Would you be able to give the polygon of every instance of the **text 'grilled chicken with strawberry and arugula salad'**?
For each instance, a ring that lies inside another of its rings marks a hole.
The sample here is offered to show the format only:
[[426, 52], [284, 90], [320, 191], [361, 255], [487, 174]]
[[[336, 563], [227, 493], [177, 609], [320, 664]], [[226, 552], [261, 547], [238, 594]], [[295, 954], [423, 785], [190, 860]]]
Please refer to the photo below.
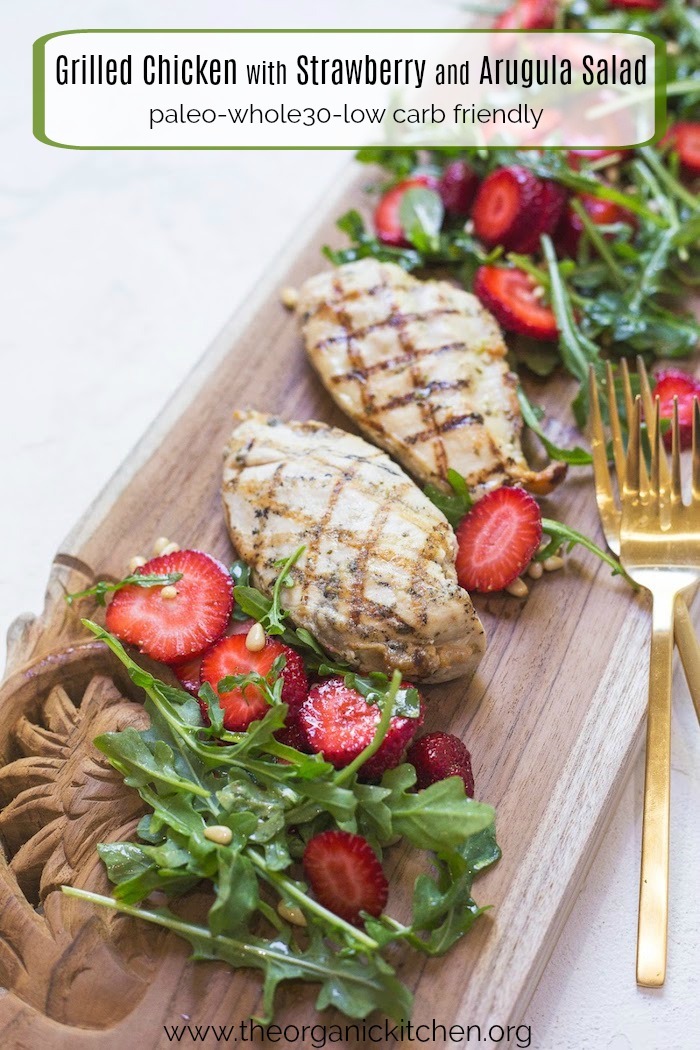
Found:
[[[698, 344], [698, 323], [678, 307], [698, 277], [700, 143], [698, 66], [700, 16], [681, 3], [650, 0], [520, 0], [498, 18], [497, 28], [637, 30], [669, 39], [671, 127], [660, 147], [628, 151], [362, 151], [359, 159], [384, 166], [388, 180], [375, 205], [373, 231], [353, 211], [339, 221], [352, 246], [326, 252], [336, 268], [309, 278], [285, 303], [297, 308], [307, 353], [327, 389], [368, 440], [315, 421], [291, 422], [253, 412], [239, 413], [224, 461], [223, 506], [237, 560], [228, 568], [206, 553], [159, 541], [154, 559], [137, 558], [123, 581], [101, 584], [68, 600], [110, 598], [105, 627], [85, 619], [145, 693], [150, 729], [105, 734], [95, 742], [148, 806], [134, 841], [105, 843], [99, 849], [114, 887], [114, 898], [66, 887], [65, 891], [175, 931], [191, 943], [196, 956], [263, 971], [263, 1016], [271, 1018], [277, 984], [295, 978], [320, 985], [317, 1003], [361, 1018], [377, 1009], [398, 1020], [410, 1016], [411, 994], [395, 975], [401, 948], [443, 955], [482, 913], [471, 896], [474, 877], [499, 858], [491, 807], [476, 800], [470, 753], [460, 739], [446, 732], [421, 733], [425, 705], [416, 685], [471, 678], [485, 648], [485, 635], [469, 592], [526, 594], [529, 579], [561, 565], [560, 550], [580, 543], [624, 575], [616, 560], [566, 524], [542, 516], [536, 497], [554, 491], [569, 467], [591, 464], [582, 448], [560, 449], [546, 437], [509, 361], [544, 377], [563, 367], [582, 384], [573, 406], [578, 424], [585, 423], [587, 369], [600, 376], [606, 356], [684, 357]], [[401, 839], [428, 853], [406, 923], [393, 918], [383, 853]], [[676, 397], [686, 442], [697, 381], [682, 370], [664, 368], [655, 375], [662, 416], [669, 417]], [[205, 879], [214, 889], [208, 913], [196, 922], [179, 914], [178, 899]], [[520, 444], [524, 425], [538, 435], [551, 462], [540, 470], [529, 466]], [[164, 664], [162, 678], [137, 665], [125, 644]], [[170, 900], [167, 909], [153, 904], [156, 890]]]

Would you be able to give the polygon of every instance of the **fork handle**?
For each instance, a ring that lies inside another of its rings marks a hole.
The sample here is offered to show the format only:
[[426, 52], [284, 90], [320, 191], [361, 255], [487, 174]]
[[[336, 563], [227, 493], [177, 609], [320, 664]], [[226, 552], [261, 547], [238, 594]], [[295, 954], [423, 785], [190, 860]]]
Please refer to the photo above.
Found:
[[673, 626], [675, 595], [664, 590], [654, 594], [653, 600], [644, 799], [637, 952], [637, 984], [647, 987], [660, 987], [664, 984], [666, 966], [669, 862], [671, 701], [672, 668], [674, 639]]

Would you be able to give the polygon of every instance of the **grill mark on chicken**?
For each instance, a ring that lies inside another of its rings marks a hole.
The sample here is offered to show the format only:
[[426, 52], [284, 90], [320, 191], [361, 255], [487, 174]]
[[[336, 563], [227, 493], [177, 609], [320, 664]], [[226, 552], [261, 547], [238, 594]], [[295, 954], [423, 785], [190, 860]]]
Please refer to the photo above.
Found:
[[399, 372], [403, 369], [409, 367], [415, 361], [437, 356], [450, 351], [459, 351], [464, 349], [464, 342], [453, 342], [434, 347], [414, 349], [409, 353], [404, 353], [396, 357], [365, 366], [357, 371], [353, 369], [341, 374], [336, 374], [330, 377], [331, 383], [338, 384], [349, 381], [361, 382], [378, 373], [387, 372]]
[[[398, 669], [407, 680], [442, 681], [473, 671], [484, 647], [483, 629], [466, 592], [458, 587], [454, 562], [457, 545], [447, 520], [388, 457], [361, 439], [321, 424], [285, 424], [254, 412], [243, 415], [230, 440], [225, 461], [223, 494], [228, 525], [237, 554], [250, 563], [254, 584], [270, 595], [278, 570], [274, 563], [290, 556], [301, 544], [307, 547], [292, 570], [292, 588], [283, 590], [282, 603], [296, 624], [311, 631], [328, 651], [363, 671]], [[255, 437], [254, 451], [248, 456], [251, 436]]]
[[308, 353], [328, 390], [340, 405], [373, 440], [397, 457], [420, 481], [444, 485], [450, 467], [462, 474], [470, 487], [519, 482], [544, 495], [565, 476], [566, 466], [555, 462], [540, 472], [530, 470], [519, 443], [523, 424], [516, 393], [517, 377], [508, 371], [505, 346], [495, 320], [472, 295], [444, 281], [419, 281], [393, 264], [367, 258], [309, 279], [301, 289], [299, 305]]
[[438, 391], [445, 391], [467, 389], [472, 385], [471, 379], [467, 378], [453, 380], [434, 380], [423, 384], [418, 391], [411, 390], [401, 395], [397, 395], [379, 405], [374, 405], [371, 411], [375, 413], [388, 412], [400, 407], [404, 407], [415, 400], [428, 396]]
[[[448, 308], [437, 308], [424, 314], [411, 313], [407, 314], [402, 314], [397, 310], [384, 320], [352, 331], [349, 337], [355, 340], [365, 338], [370, 335], [387, 328], [392, 328], [405, 324], [458, 314], [459, 311]], [[341, 300], [341, 293], [337, 291], [336, 298], [324, 304], [315, 311], [305, 314], [305, 320], [309, 320], [318, 314], [321, 309], [325, 309], [330, 305], [336, 307], [333, 311], [340, 320], [341, 309], [337, 305]], [[328, 337], [317, 344], [319, 349], [325, 349], [345, 342], [346, 334]], [[342, 298], [346, 301], [359, 298], [359, 294], [348, 293]], [[387, 285], [376, 287], [374, 294], [380, 290], [388, 290]]]

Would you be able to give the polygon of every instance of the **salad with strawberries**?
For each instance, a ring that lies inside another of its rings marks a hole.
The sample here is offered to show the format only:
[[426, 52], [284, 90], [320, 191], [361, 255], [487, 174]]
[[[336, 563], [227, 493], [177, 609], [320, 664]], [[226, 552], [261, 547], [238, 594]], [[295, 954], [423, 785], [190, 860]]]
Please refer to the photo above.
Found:
[[[351, 245], [324, 251], [336, 265], [368, 257], [394, 262], [422, 276], [449, 275], [475, 294], [508, 334], [513, 364], [542, 380], [561, 369], [576, 378], [580, 390], [572, 406], [579, 426], [586, 422], [588, 369], [592, 367], [599, 380], [605, 380], [605, 359], [642, 356], [647, 362], [688, 357], [699, 344], [700, 323], [687, 309], [686, 300], [697, 286], [700, 272], [700, 85], [700, 13], [683, 0], [517, 0], [495, 19], [494, 29], [625, 31], [653, 34], [667, 42], [667, 130], [658, 145], [631, 149], [447, 149], [420, 151], [403, 148], [369, 148], [358, 151], [357, 160], [380, 168], [383, 181], [375, 187], [371, 225], [355, 210], [337, 221]], [[697, 389], [695, 378], [678, 370], [661, 370], [657, 376], [663, 418], [670, 418], [671, 390], [688, 403]]]
[[[492, 807], [476, 800], [470, 752], [459, 738], [443, 731], [421, 734], [424, 706], [420, 693], [398, 673], [360, 675], [325, 652], [308, 631], [292, 626], [280, 600], [302, 548], [281, 565], [271, 599], [251, 585], [247, 565], [236, 561], [229, 569], [209, 554], [168, 544], [165, 552], [139, 564], [123, 579], [68, 596], [69, 605], [90, 598], [99, 607], [111, 593], [103, 627], [88, 618], [81, 622], [121, 661], [136, 687], [143, 691], [151, 726], [143, 732], [131, 727], [96, 738], [95, 745], [141, 796], [147, 808], [132, 841], [102, 843], [98, 849], [114, 888], [113, 898], [66, 886], [66, 893], [173, 930], [191, 943], [196, 957], [263, 971], [264, 1021], [272, 1017], [277, 985], [298, 978], [319, 985], [317, 1007], [333, 1006], [354, 1018], [378, 1009], [398, 1021], [410, 1017], [411, 992], [396, 976], [396, 966], [407, 949], [432, 957], [445, 954], [483, 912], [471, 896], [474, 878], [499, 858]], [[384, 867], [385, 853], [402, 839], [425, 854], [424, 871], [416, 877], [408, 918], [402, 922], [391, 914], [392, 891]], [[214, 887], [208, 906], [196, 921], [181, 912], [182, 896], [205, 882]], [[163, 667], [158, 676], [135, 661], [124, 646], [133, 647]]]

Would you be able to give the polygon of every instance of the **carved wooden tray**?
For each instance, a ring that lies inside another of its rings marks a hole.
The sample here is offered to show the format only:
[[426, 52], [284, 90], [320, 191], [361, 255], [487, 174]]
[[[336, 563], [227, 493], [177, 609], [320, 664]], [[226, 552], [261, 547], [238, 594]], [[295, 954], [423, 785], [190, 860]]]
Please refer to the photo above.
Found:
[[[7, 1049], [169, 1047], [163, 1024], [229, 1024], [246, 1019], [259, 1008], [259, 979], [213, 963], [188, 963], [186, 946], [176, 938], [64, 896], [58, 887], [65, 883], [108, 891], [95, 846], [99, 841], [122, 838], [136, 824], [141, 804], [90, 745], [97, 733], [144, 719], [137, 696], [102, 645], [89, 640], [62, 596], [108, 574], [120, 578], [131, 555], [148, 549], [159, 534], [231, 558], [218, 492], [221, 455], [235, 407], [253, 407], [301, 419], [318, 418], [351, 428], [331, 403], [305, 359], [295, 321], [278, 303], [278, 287], [297, 284], [324, 265], [319, 246], [334, 239], [333, 218], [360, 200], [360, 181], [327, 206], [327, 218], [310, 243], [279, 260], [264, 292], [226, 328], [111, 482], [68, 537], [53, 562], [43, 616], [20, 618], [9, 633], [8, 675], [0, 693], [0, 829], [6, 857], [0, 856], [0, 987], [0, 1045]], [[489, 1025], [519, 1022], [593, 854], [640, 738], [646, 695], [647, 609], [608, 569], [588, 556], [571, 556], [567, 569], [536, 582], [526, 603], [503, 595], [477, 601], [489, 638], [488, 652], [470, 688], [458, 681], [428, 690], [428, 728], [447, 727], [464, 736], [474, 754], [477, 796], [496, 805], [503, 860], [477, 884], [477, 899], [495, 907], [446, 959], [416, 962], [403, 975], [416, 990], [415, 1021]], [[552, 513], [594, 536], [599, 535], [590, 476], [583, 470], [571, 476], [552, 502]], [[313, 1009], [313, 990], [299, 984], [280, 993], [279, 1019], [287, 1024], [343, 1020], [328, 1012], [320, 1019]], [[535, 396], [560, 418], [568, 418], [569, 389], [562, 379], [535, 390]], [[400, 853], [393, 859], [392, 883], [400, 883], [404, 861]], [[576, 436], [561, 422], [551, 431], [562, 443]], [[397, 915], [404, 906], [399, 890], [394, 898]]]

